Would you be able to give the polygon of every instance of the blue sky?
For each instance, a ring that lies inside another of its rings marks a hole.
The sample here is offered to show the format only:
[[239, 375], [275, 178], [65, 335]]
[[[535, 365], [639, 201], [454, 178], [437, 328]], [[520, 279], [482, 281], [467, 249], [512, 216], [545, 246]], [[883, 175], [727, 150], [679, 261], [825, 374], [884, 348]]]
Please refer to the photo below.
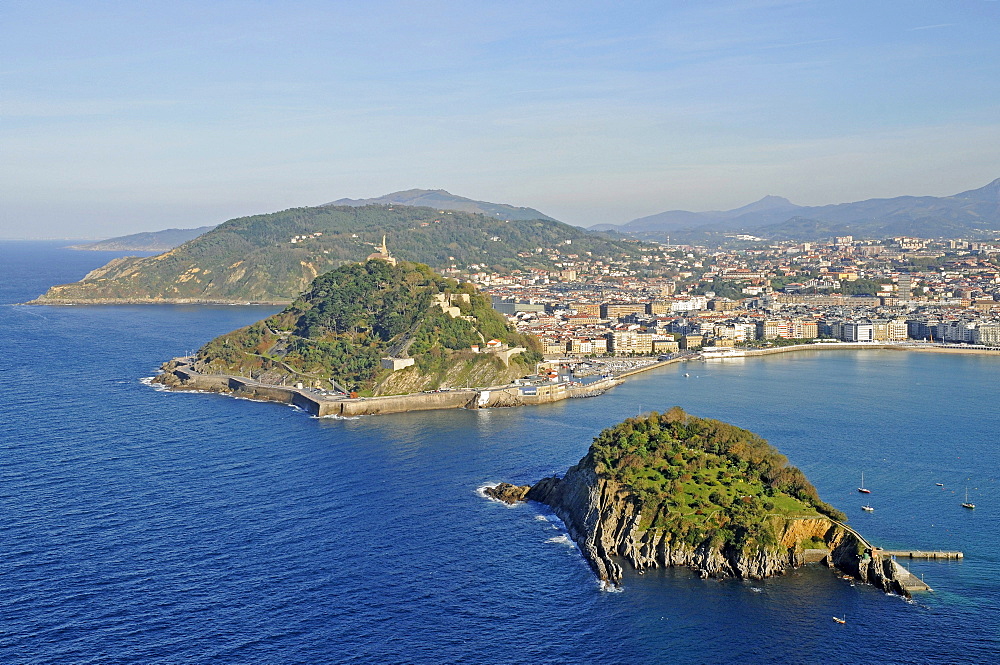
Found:
[[413, 188], [441, 188], [466, 197], [533, 207], [574, 224], [618, 223], [670, 209], [730, 209], [774, 193], [806, 206], [908, 194], [942, 196], [978, 187], [1000, 176], [1000, 5], [996, 0], [648, 2], [380, 2], [64, 2], [4, 0], [0, 11], [0, 237], [98, 237], [171, 227], [194, 227], [244, 215]]

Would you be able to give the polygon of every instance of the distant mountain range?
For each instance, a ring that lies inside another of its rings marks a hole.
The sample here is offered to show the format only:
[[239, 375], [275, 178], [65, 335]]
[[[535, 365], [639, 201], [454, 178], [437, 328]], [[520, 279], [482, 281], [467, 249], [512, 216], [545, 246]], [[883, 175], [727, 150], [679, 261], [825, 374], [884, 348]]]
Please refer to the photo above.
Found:
[[168, 229], [159, 231], [138, 233], [117, 237], [95, 242], [70, 246], [72, 249], [98, 251], [155, 251], [160, 252], [169, 250], [197, 237], [213, 229], [214, 225], [190, 229]]
[[694, 212], [675, 210], [636, 219], [621, 225], [601, 224], [589, 228], [596, 231], [613, 231], [638, 238], [662, 240], [668, 235], [675, 239], [703, 239], [735, 232], [745, 232], [770, 240], [819, 240], [839, 235], [852, 235], [862, 238], [882, 238], [903, 235], [926, 237], [971, 237], [996, 235], [1000, 230], [1000, 178], [983, 187], [946, 197], [906, 196], [821, 206], [799, 206], [782, 197], [768, 196], [754, 203], [729, 211]]
[[448, 210], [484, 214], [502, 220], [518, 221], [539, 219], [557, 221], [535, 209], [474, 200], [452, 194], [444, 190], [411, 189], [392, 193], [377, 198], [361, 199], [340, 199], [325, 205], [332, 206], [348, 206], [357, 207], [369, 205], [403, 205], [436, 208], [440, 210]]

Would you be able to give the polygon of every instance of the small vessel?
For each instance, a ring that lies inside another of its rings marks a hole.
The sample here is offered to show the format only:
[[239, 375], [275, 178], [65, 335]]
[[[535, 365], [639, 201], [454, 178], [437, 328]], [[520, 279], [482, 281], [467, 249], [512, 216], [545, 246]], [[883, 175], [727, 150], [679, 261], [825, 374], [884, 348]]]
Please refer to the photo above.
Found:
[[832, 617], [834, 621], [840, 624], [846, 624], [846, 614], [845, 617], [841, 618], [834, 616]]
[[968, 501], [968, 487], [966, 487], [965, 494], [965, 502], [961, 504], [963, 508], [971, 509], [975, 509], [975, 504]]
[[935, 483], [935, 485], [939, 487], [943, 487], [945, 485], [942, 483]]
[[861, 483], [859, 489], [858, 487], [858, 492], [869, 494], [870, 490], [866, 488], [865, 488], [863, 471], [861, 477]]
[[862, 510], [869, 512], [874, 512], [874, 508], [871, 505], [867, 504], [863, 506], [862, 505]]

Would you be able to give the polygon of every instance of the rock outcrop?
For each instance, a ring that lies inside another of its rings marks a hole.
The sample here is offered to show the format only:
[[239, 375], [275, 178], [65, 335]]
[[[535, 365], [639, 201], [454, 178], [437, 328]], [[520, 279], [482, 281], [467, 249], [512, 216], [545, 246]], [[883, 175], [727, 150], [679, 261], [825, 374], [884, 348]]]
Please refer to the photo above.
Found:
[[484, 493], [488, 496], [497, 500], [510, 504], [515, 504], [524, 500], [531, 486], [518, 486], [507, 483], [500, 483], [498, 486], [485, 488]]

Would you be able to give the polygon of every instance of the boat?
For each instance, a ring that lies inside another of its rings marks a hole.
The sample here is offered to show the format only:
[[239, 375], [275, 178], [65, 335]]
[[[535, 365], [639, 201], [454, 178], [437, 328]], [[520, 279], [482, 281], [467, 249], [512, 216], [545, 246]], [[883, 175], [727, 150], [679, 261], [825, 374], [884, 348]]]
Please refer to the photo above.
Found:
[[944, 487], [944, 484], [942, 483], [935, 483], [936, 486], [940, 487]]
[[868, 504], [867, 504], [863, 506], [862, 505], [862, 510], [869, 512], [874, 512], [874, 508]]
[[975, 509], [975, 504], [968, 501], [968, 487], [966, 487], [965, 494], [965, 502], [961, 504], [963, 508], [971, 509]]
[[863, 471], [861, 477], [861, 483], [859, 489], [858, 487], [858, 492], [869, 494], [870, 490], [866, 488], [865, 488]]
[[840, 624], [846, 624], [846, 614], [844, 618], [839, 618], [835, 616], [832, 617], [834, 621]]

